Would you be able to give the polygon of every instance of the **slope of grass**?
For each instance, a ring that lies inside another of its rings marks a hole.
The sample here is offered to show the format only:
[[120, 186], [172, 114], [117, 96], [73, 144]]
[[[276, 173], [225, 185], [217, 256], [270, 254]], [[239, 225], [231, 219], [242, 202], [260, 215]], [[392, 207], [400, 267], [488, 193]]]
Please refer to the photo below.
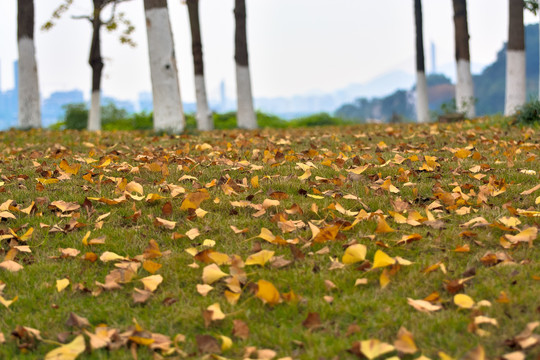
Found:
[[[396, 348], [380, 355], [414, 359], [422, 354], [435, 359], [443, 353], [456, 358], [481, 347], [490, 358], [519, 350], [532, 359], [540, 354], [540, 344], [521, 349], [515, 338], [529, 323], [540, 320], [540, 255], [537, 242], [540, 190], [533, 190], [540, 183], [539, 130], [502, 127], [485, 119], [456, 124], [408, 125], [365, 125], [246, 132], [233, 130], [178, 136], [158, 136], [143, 132], [112, 132], [38, 131], [1, 133], [0, 158], [1, 192], [0, 297], [15, 302], [0, 306], [0, 358], [42, 359], [48, 352], [83, 335], [87, 347], [79, 358], [114, 359], [177, 357], [198, 358], [206, 354], [228, 358], [249, 358], [344, 359], [367, 355], [364, 340], [378, 340]], [[212, 254], [221, 255], [219, 268], [227, 275], [211, 284], [213, 289], [204, 297], [196, 289], [204, 283], [203, 272], [216, 261]], [[134, 301], [134, 289], [145, 289], [142, 279], [159, 275], [163, 280], [144, 302]], [[116, 289], [102, 289], [107, 276], [123, 266], [137, 269], [112, 282]], [[245, 265], [247, 257], [263, 250], [274, 252], [264, 265]], [[90, 336], [104, 323], [112, 333], [102, 338], [106, 346], [97, 349]], [[353, 264], [344, 264], [343, 256], [350, 246], [367, 249]], [[409, 305], [408, 300], [426, 300], [439, 310], [424, 313]], [[415, 346], [395, 342], [402, 326], [412, 333]], [[375, 256], [384, 252], [397, 263], [375, 268]], [[465, 294], [475, 302], [471, 308], [455, 305], [455, 294]], [[216, 320], [208, 307], [217, 303], [226, 317]], [[87, 324], [66, 323], [71, 312], [87, 319]], [[225, 297], [226, 290], [240, 293], [236, 305]], [[115, 253], [125, 260], [102, 261], [105, 252]], [[69, 279], [69, 286], [58, 292], [57, 280]], [[261, 279], [273, 284], [279, 296], [264, 295], [272, 290]], [[232, 340], [231, 348], [222, 347], [223, 335]], [[23, 266], [19, 271], [5, 270], [14, 263]], [[40, 330], [39, 338], [21, 326]], [[249, 335], [240, 331], [241, 325], [249, 327]], [[273, 236], [260, 236], [266, 228]], [[463, 286], [447, 286], [454, 280]], [[489, 323], [473, 324], [487, 318]], [[152, 270], [152, 262], [162, 266]]]

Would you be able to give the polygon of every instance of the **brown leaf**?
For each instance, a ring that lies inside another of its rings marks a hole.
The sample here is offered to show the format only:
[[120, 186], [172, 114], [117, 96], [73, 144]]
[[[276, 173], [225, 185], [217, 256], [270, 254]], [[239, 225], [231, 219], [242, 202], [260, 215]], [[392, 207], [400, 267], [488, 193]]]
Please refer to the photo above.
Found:
[[196, 335], [196, 340], [197, 346], [199, 353], [205, 354], [206, 353], [219, 353], [221, 352], [221, 348], [219, 343], [218, 340], [213, 337], [209, 335]]
[[66, 326], [71, 327], [75, 327], [80, 328], [87, 327], [91, 326], [87, 318], [82, 317], [72, 312], [71, 312], [67, 321], [66, 322]]
[[321, 320], [319, 314], [314, 312], [310, 312], [302, 323], [302, 325], [306, 328], [310, 330], [313, 330], [322, 326]]
[[151, 239], [147, 247], [144, 251], [143, 255], [144, 259], [153, 259], [158, 258], [162, 256], [162, 254], [157, 243], [154, 239]]
[[285, 200], [289, 198], [289, 196], [287, 193], [279, 191], [275, 191], [269, 194], [269, 195], [272, 199], [281, 200]]
[[249, 328], [247, 324], [243, 321], [238, 319], [234, 319], [236, 320], [233, 320], [233, 336], [240, 338], [244, 340], [247, 340], [249, 336]]
[[167, 217], [165, 216], [170, 216], [173, 212], [173, 210], [172, 203], [169, 201], [164, 204], [162, 208], [162, 216]]
[[151, 291], [142, 289], [134, 288], [134, 291], [132, 295], [135, 303], [144, 303], [153, 295]]

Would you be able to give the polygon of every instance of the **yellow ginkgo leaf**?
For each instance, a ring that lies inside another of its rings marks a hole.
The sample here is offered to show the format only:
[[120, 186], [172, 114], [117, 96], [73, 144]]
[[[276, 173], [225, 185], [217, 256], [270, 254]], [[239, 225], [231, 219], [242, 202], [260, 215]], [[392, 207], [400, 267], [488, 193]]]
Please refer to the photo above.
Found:
[[272, 283], [262, 279], [257, 282], [257, 291], [255, 295], [265, 303], [271, 305], [275, 305], [281, 301], [279, 292]]
[[457, 150], [453, 155], [459, 159], [463, 159], [468, 157], [471, 153], [471, 151], [467, 149], [462, 148], [462, 149]]
[[246, 265], [259, 265], [264, 266], [273, 256], [275, 252], [273, 251], [266, 250], [262, 250], [252, 255], [251, 255], [246, 259], [245, 264]]
[[473, 307], [475, 303], [475, 302], [472, 298], [467, 295], [463, 294], [456, 294], [454, 297], [454, 303], [461, 308], [469, 309]]
[[122, 260], [126, 260], [126, 258], [117, 254], [113, 252], [106, 251], [100, 256], [100, 260], [103, 262], [116, 261]]
[[229, 255], [222, 253], [215, 251], [217, 252], [212, 252], [208, 253], [208, 258], [209, 258], [218, 265], [229, 264], [230, 264], [231, 260], [231, 258]]
[[16, 296], [11, 300], [7, 300], [3, 297], [0, 294], [0, 304], [1, 304], [7, 308], [13, 303], [18, 300], [18, 296]]
[[375, 231], [377, 233], [384, 233], [395, 232], [395, 230], [391, 228], [382, 216], [379, 216], [378, 219], [377, 227]]
[[221, 270], [217, 264], [212, 264], [207, 266], [203, 269], [203, 273], [202, 278], [204, 283], [207, 284], [211, 284], [224, 277], [228, 275]]
[[366, 246], [362, 244], [355, 244], [350, 246], [346, 249], [344, 254], [342, 258], [342, 262], [345, 264], [351, 264], [359, 262], [365, 260], [365, 258], [367, 250]]
[[79, 354], [85, 351], [86, 346], [85, 341], [83, 335], [78, 335], [73, 341], [65, 345], [63, 345], [53, 350], [46, 354], [45, 360], [73, 360], [77, 358]]
[[390, 282], [390, 278], [389, 273], [387, 269], [383, 269], [382, 273], [381, 273], [379, 281], [380, 283], [381, 288], [385, 288], [389, 283]]
[[261, 230], [260, 234], [256, 237], [258, 237], [271, 243], [273, 243], [275, 239], [275, 237], [269, 229], [263, 227]]
[[376, 339], [369, 339], [371, 340], [360, 341], [360, 351], [366, 358], [370, 359], [374, 359], [378, 357], [394, 350], [394, 346], [387, 343], [382, 342]]
[[149, 291], [154, 292], [162, 281], [163, 281], [163, 277], [160, 275], [152, 275], [141, 279], [140, 281], [143, 282], [143, 283], [145, 290]]
[[69, 284], [70, 283], [69, 279], [65, 278], [57, 280], [56, 281], [56, 288], [58, 292], [60, 292], [64, 290]]
[[231, 348], [233, 344], [232, 339], [228, 337], [223, 335], [220, 335], [221, 341], [222, 339], [221, 350], [224, 351], [225, 351]]
[[207, 307], [207, 310], [212, 312], [211, 319], [212, 321], [221, 320], [225, 318], [226, 316], [222, 311], [219, 303], [214, 303], [214, 304]]
[[393, 258], [389, 256], [381, 250], [377, 250], [375, 254], [372, 269], [389, 266], [395, 264], [396, 260]]
[[412, 354], [417, 353], [418, 349], [414, 341], [413, 334], [403, 327], [398, 330], [397, 338], [394, 342], [395, 349], [400, 352], [406, 354]]
[[32, 236], [34, 229], [33, 227], [32, 227], [28, 229], [23, 235], [19, 237], [19, 240], [22, 241], [26, 242]]
[[535, 227], [530, 227], [526, 229], [515, 235], [506, 234], [505, 237], [512, 243], [524, 242], [528, 242], [531, 244], [537, 237], [538, 233], [538, 229]]

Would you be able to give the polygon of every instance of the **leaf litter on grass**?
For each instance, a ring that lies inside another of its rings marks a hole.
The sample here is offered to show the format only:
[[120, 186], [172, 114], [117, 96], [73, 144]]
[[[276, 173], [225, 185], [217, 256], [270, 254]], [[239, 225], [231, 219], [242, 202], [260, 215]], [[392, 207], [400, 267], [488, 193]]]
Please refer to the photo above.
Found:
[[[21, 352], [58, 360], [91, 357], [105, 348], [122, 356], [245, 358], [382, 357], [403, 356], [451, 358], [447, 354], [481, 359], [486, 356], [519, 359], [540, 352], [540, 336], [536, 328], [540, 317], [540, 257], [538, 252], [540, 147], [537, 130], [487, 126], [489, 119], [446, 125], [370, 125], [339, 128], [215, 132], [171, 137], [137, 133], [36, 132], [4, 132], [0, 153], [1, 194], [0, 223], [0, 355], [16, 358]], [[29, 318], [35, 307], [42, 308], [47, 319]]]

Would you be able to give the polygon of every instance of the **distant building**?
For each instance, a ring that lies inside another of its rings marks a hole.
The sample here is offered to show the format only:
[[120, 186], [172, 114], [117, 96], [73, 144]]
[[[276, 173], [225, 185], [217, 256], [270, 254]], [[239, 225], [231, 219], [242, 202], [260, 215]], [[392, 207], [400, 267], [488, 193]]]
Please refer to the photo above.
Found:
[[77, 90], [72, 90], [70, 91], [60, 91], [52, 93], [49, 97], [43, 100], [41, 109], [43, 126], [45, 127], [55, 123], [59, 121], [64, 115], [64, 106], [68, 104], [79, 103], [84, 103], [83, 91]]
[[4, 130], [12, 127], [16, 127], [18, 123], [18, 61], [15, 61], [13, 64], [15, 84], [13, 89], [5, 91], [0, 91], [0, 130]]

